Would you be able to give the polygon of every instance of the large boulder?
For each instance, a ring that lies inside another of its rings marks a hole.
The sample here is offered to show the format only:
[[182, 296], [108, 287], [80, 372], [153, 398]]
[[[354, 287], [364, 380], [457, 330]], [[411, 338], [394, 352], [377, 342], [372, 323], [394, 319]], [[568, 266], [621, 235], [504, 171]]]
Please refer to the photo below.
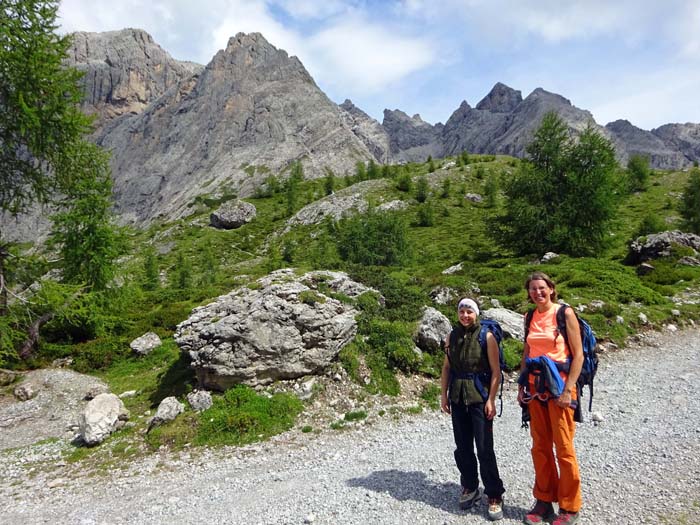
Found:
[[123, 426], [128, 419], [129, 414], [120, 398], [114, 394], [108, 393], [104, 393], [97, 396], [89, 402], [79, 417], [79, 428], [80, 436], [85, 444], [90, 445], [95, 445], [100, 443], [106, 439], [109, 435]]
[[692, 249], [697, 253], [700, 249], [700, 236], [692, 233], [687, 233], [675, 230], [640, 237], [631, 243], [629, 248], [628, 261], [633, 264], [637, 264], [654, 259], [670, 256], [673, 244], [687, 247]]
[[439, 311], [431, 307], [426, 307], [424, 311], [416, 333], [414, 337], [417, 346], [424, 351], [437, 351], [441, 349], [442, 341], [448, 337], [451, 331], [452, 326], [448, 318]]
[[183, 352], [188, 354], [197, 376], [200, 388], [221, 391], [241, 383], [253, 386], [268, 384], [281, 379], [291, 379], [321, 372], [334, 360], [341, 349], [354, 338], [357, 328], [355, 317], [359, 312], [350, 304], [325, 294], [330, 292], [341, 293], [351, 298], [369, 290], [340, 272], [312, 272], [299, 277], [292, 270], [283, 269], [259, 279], [252, 285], [219, 297], [217, 301], [194, 309], [189, 319], [178, 325], [174, 337]]
[[256, 216], [257, 211], [254, 205], [240, 200], [228, 201], [223, 204], [214, 212], [210, 216], [210, 223], [213, 227], [221, 229], [233, 229], [238, 228], [252, 221]]

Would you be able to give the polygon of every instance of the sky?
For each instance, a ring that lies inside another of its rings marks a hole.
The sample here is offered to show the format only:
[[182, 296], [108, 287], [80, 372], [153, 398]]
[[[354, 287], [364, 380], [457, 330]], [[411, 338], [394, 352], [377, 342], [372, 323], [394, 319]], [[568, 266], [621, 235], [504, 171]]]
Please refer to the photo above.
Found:
[[62, 0], [59, 10], [60, 31], [108, 31], [132, 27], [146, 30], [173, 58], [206, 64], [237, 33], [259, 32], [276, 47], [298, 57], [326, 95], [337, 104], [347, 99], [381, 123], [384, 109], [399, 109], [433, 124], [446, 121], [465, 99], [473, 108], [499, 81], [522, 93], [523, 98], [539, 87], [566, 97], [576, 107], [590, 111], [600, 125], [622, 118], [647, 131], [667, 123], [700, 122], [700, 0], [190, 0]]

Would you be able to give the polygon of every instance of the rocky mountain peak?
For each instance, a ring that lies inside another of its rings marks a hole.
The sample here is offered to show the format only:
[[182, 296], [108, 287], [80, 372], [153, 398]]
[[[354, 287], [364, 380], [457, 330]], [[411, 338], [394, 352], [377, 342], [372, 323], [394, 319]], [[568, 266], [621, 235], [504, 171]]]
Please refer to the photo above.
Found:
[[257, 81], [272, 81], [287, 80], [293, 77], [315, 85], [314, 81], [297, 57], [288, 55], [284, 49], [278, 49], [267, 41], [261, 33], [239, 33], [230, 38], [225, 49], [218, 52], [207, 66], [207, 69], [231, 71], [237, 74], [251, 76]]
[[83, 111], [99, 115], [98, 125], [107, 120], [126, 114], [136, 114], [141, 112], [152, 102], [159, 97], [172, 86], [200, 71], [203, 66], [189, 62], [175, 60], [155, 42], [150, 34], [140, 29], [129, 28], [124, 30], [99, 33], [79, 32], [73, 34], [72, 44], [65, 63], [76, 68], [84, 73], [83, 82], [84, 92]]
[[496, 113], [507, 113], [511, 112], [523, 101], [521, 92], [513, 89], [503, 83], [497, 82], [487, 96], [477, 104], [476, 109], [490, 111]]

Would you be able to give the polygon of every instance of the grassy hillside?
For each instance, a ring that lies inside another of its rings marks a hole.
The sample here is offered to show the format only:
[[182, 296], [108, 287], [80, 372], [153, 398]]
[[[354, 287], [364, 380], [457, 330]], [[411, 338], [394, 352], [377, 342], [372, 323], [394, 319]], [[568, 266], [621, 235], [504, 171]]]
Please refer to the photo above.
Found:
[[[401, 390], [397, 372], [427, 378], [429, 386], [415, 403], [434, 405], [437, 378], [442, 356], [425, 354], [422, 362], [415, 358], [411, 337], [424, 305], [432, 305], [455, 321], [454, 304], [436, 305], [429, 293], [440, 286], [452, 290], [453, 296], [475, 295], [524, 314], [527, 308], [524, 279], [536, 268], [549, 274], [558, 284], [559, 297], [574, 305], [588, 305], [596, 299], [605, 305], [585, 315], [601, 339], [623, 345], [626, 338], [642, 330], [660, 328], [665, 322], [684, 323], [699, 317], [698, 305], [673, 302], [673, 298], [698, 290], [700, 268], [675, 264], [677, 258], [685, 254], [680, 248], [670, 259], [655, 262], [656, 271], [639, 277], [633, 267], [624, 264], [628, 244], [644, 224], [674, 230], [680, 223], [677, 206], [688, 172], [653, 172], [646, 189], [623, 198], [605, 250], [589, 258], [558, 257], [539, 265], [540, 254], [517, 257], [495, 244], [489, 236], [489, 221], [501, 211], [503, 197], [498, 190], [519, 166], [517, 158], [471, 155], [465, 165], [461, 157], [364, 171], [377, 179], [372, 184], [360, 183], [355, 175], [297, 182], [291, 191], [275, 178], [253, 198], [245, 199], [257, 208], [257, 219], [236, 230], [217, 230], [209, 226], [209, 213], [233, 195], [215, 195], [192, 202], [193, 215], [174, 223], [158, 225], [146, 231], [132, 232], [132, 254], [121, 263], [120, 288], [107, 299], [109, 307], [85, 316], [85, 320], [65, 319], [47, 325], [35, 365], [71, 355], [74, 369], [102, 376], [116, 393], [136, 389], [137, 395], [124, 401], [133, 414], [153, 409], [167, 395], [182, 397], [196, 386], [186, 360], [171, 339], [176, 325], [187, 318], [191, 309], [277, 268], [334, 269], [348, 272], [355, 279], [380, 290], [386, 299], [386, 308], [378, 309], [368, 302], [357, 304], [361, 311], [358, 338], [341, 353], [340, 364], [367, 394], [397, 395]], [[342, 221], [286, 228], [290, 214], [325, 197], [332, 184], [335, 191], [361, 192], [373, 208], [395, 200], [405, 201], [405, 208], [391, 213], [404, 229], [405, 241], [399, 264], [369, 266], [343, 259], [340, 242], [349, 223]], [[177, 422], [149, 434], [145, 441], [153, 445], [240, 443], [271, 432], [261, 430], [253, 435], [248, 427], [226, 438], [203, 423], [205, 417], [187, 411]], [[144, 360], [133, 357], [127, 343], [150, 329], [165, 339], [165, 345]], [[208, 416], [231, 418], [236, 411], [222, 395]], [[253, 415], [244, 421], [266, 421], [277, 408], [253, 403]], [[522, 345], [510, 340], [506, 346], [510, 366], [517, 365]], [[147, 278], [148, 259], [157, 268], [158, 284]], [[111, 438], [116, 443], [139, 434], [132, 429]], [[369, 367], [372, 381], [360, 382], [358, 368]], [[290, 397], [279, 400], [287, 413], [294, 402]], [[466, 193], [484, 196], [481, 203], [465, 198]], [[446, 275], [443, 271], [461, 262], [461, 270]], [[645, 313], [649, 322], [642, 326], [638, 314]], [[145, 430], [144, 421], [136, 429]]]

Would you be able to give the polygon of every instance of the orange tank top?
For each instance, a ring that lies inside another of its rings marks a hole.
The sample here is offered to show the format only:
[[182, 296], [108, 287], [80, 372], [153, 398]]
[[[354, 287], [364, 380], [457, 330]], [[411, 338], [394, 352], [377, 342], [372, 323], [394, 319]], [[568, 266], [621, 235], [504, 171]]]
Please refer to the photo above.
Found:
[[556, 314], [561, 305], [556, 304], [546, 312], [541, 313], [537, 310], [534, 311], [530, 325], [527, 340], [529, 347], [529, 357], [534, 358], [542, 356], [546, 356], [555, 361], [560, 362], [566, 362], [570, 356], [563, 337], [557, 329]]
[[[555, 305], [547, 311], [542, 313], [535, 309], [529, 329], [527, 340], [529, 348], [529, 357], [534, 358], [542, 356], [546, 356], [557, 362], [566, 362], [570, 355], [563, 336], [559, 332], [557, 328], [556, 314], [560, 307], [559, 303]], [[560, 371], [560, 375], [565, 382], [568, 375], [564, 372]], [[533, 387], [534, 377], [530, 376], [531, 387]], [[576, 397], [574, 392], [571, 397]]]

